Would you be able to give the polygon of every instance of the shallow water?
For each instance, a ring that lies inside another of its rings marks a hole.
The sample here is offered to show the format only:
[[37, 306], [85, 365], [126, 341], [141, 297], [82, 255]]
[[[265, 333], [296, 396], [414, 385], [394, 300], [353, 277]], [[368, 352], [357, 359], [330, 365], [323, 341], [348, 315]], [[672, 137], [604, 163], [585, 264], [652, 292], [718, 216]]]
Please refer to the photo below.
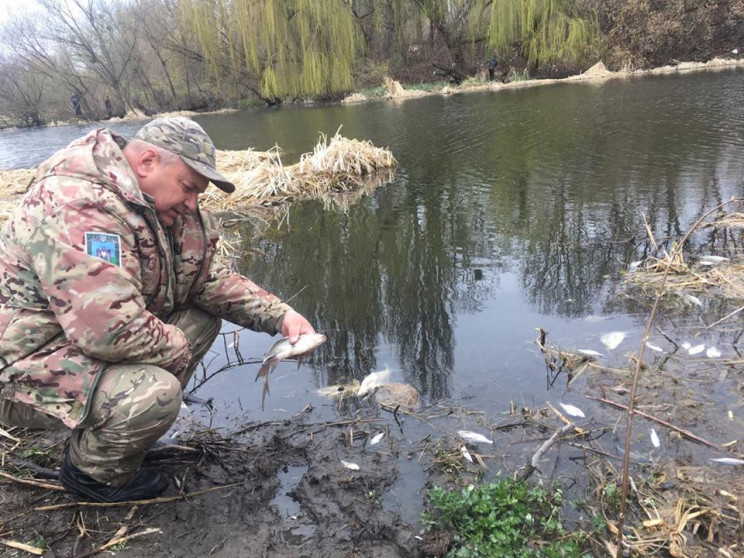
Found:
[[[217, 375], [198, 392], [201, 397], [214, 396], [223, 417], [239, 420], [295, 413], [308, 403], [330, 411], [333, 405], [314, 391], [321, 386], [361, 377], [388, 366], [395, 380], [414, 384], [428, 403], [448, 398], [491, 413], [508, 409], [509, 401], [530, 406], [543, 404], [545, 400], [584, 401], [579, 394], [547, 388], [544, 363], [533, 342], [537, 326], [548, 330], [551, 341], [569, 349], [594, 349], [615, 360], [639, 345], [647, 316], [616, 296], [621, 272], [645, 248], [644, 214], [658, 238], [681, 236], [700, 214], [732, 196], [741, 196], [744, 176], [744, 91], [741, 71], [731, 70], [585, 84], [563, 84], [516, 91], [485, 92], [346, 106], [280, 109], [197, 117], [220, 149], [266, 149], [279, 144], [288, 164], [315, 145], [319, 133], [360, 138], [391, 149], [400, 164], [395, 180], [342, 213], [324, 209], [320, 203], [296, 204], [280, 227], [258, 242], [247, 241], [237, 267], [260, 284], [288, 299], [330, 339], [298, 372], [292, 364], [281, 364], [272, 375], [266, 413], [259, 411], [261, 386], [252, 382], [259, 365], [247, 364]], [[87, 129], [66, 128], [0, 133], [0, 168], [31, 166]], [[243, 358], [258, 359], [273, 339], [244, 331], [240, 345]], [[601, 345], [600, 335], [612, 331], [629, 332], [624, 342], [611, 352]], [[217, 343], [210, 367], [215, 369], [224, 363], [224, 345]], [[121, 133], [132, 136], [140, 123], [119, 126]]]

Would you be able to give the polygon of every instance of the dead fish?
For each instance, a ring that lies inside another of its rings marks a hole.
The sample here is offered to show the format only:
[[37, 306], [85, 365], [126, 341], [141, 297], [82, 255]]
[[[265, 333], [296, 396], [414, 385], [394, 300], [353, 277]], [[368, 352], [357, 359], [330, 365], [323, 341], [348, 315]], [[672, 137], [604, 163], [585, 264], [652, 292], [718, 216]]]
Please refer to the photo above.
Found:
[[703, 305], [702, 301], [697, 297], [696, 296], [685, 293], [681, 294], [681, 295], [684, 301], [691, 305], [702, 307]]
[[744, 465], [744, 460], [740, 459], [724, 457], [725, 458], [714, 458], [710, 460], [724, 465], [735, 466], [739, 466]]
[[693, 346], [688, 349], [688, 354], [691, 355], [695, 355], [700, 353], [705, 350], [705, 345], [703, 344], [698, 344], [700, 345]]
[[474, 462], [470, 453], [467, 449], [466, 446], [462, 446], [461, 449], [461, 453], [466, 460], [472, 463]]
[[647, 342], [646, 345], [646, 347], [656, 352], [665, 352], [663, 351], [665, 350], [660, 347], [649, 342]]
[[380, 442], [383, 438], [385, 434], [384, 432], [380, 432], [376, 434], [370, 439], [369, 445], [371, 446], [375, 445]]
[[560, 405], [566, 413], [571, 416], [576, 417], [585, 418], [585, 413], [579, 408], [573, 405], [569, 404], [565, 404], [561, 402]]
[[636, 271], [643, 262], [643, 260], [639, 260], [637, 261], [631, 262], [629, 266], [629, 272], [632, 273]]
[[[262, 411], [264, 410], [264, 406], [266, 394], [269, 393], [269, 375], [280, 361], [289, 358], [303, 354], [313, 350], [324, 343], [327, 339], [325, 335], [316, 333], [300, 335], [298, 340], [294, 345], [290, 344], [288, 338], [282, 338], [271, 346], [264, 356], [262, 364], [256, 376], [256, 382], [260, 376], [264, 376], [264, 383], [262, 397]], [[298, 369], [301, 362], [301, 357], [298, 361]]]
[[601, 357], [604, 355], [603, 354], [593, 350], [587, 349], [579, 349], [578, 352], [584, 355], [592, 357]]
[[360, 467], [357, 463], [349, 462], [342, 460], [341, 461], [342, 466], [350, 470], [356, 471], [360, 471]]
[[620, 331], [613, 332], [607, 333], [601, 336], [600, 341], [610, 350], [615, 349], [625, 338], [627, 333]]
[[713, 255], [703, 255], [699, 264], [704, 265], [712, 265], [719, 264], [725, 262], [730, 261], [729, 258]]
[[468, 442], [475, 443], [481, 443], [494, 444], [494, 441], [488, 438], [481, 434], [475, 432], [464, 430], [458, 430], [457, 435], [462, 439]]
[[709, 347], [706, 351], [706, 356], [709, 358], [717, 358], [721, 356], [721, 352], [715, 347]]
[[655, 430], [655, 429], [652, 428], [650, 432], [650, 437], [652, 444], [655, 448], [659, 448], [660, 446], [660, 440], [658, 435]]
[[382, 370], [377, 372], [373, 372], [367, 375], [361, 382], [357, 395], [361, 397], [371, 392], [378, 387], [388, 382], [391, 372], [388, 368]]

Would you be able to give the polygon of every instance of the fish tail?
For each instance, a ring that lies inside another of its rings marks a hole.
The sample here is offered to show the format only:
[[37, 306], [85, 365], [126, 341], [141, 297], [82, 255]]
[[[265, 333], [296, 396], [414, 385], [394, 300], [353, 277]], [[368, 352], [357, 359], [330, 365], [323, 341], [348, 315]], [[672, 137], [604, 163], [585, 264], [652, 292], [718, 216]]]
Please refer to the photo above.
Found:
[[270, 361], [265, 361], [262, 365], [257, 373], [257, 374], [254, 381], [258, 381], [259, 377], [263, 376], [267, 376], [269, 372], [269, 369], [271, 365]]

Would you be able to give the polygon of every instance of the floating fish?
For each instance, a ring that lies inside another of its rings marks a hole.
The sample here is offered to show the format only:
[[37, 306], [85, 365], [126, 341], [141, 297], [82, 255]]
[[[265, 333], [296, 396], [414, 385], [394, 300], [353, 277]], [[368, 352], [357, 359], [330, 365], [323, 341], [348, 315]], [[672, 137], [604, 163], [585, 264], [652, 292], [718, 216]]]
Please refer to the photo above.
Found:
[[458, 430], [457, 435], [464, 440], [468, 442], [475, 443], [481, 443], [494, 444], [494, 441], [488, 438], [481, 434], [475, 432], [464, 430]]
[[739, 466], [744, 465], [744, 460], [740, 459], [724, 457], [725, 458], [715, 458], [711, 459], [711, 461], [725, 465], [732, 466]]
[[584, 321], [591, 323], [596, 323], [605, 320], [606, 318], [601, 316], [591, 315], [584, 318]]
[[472, 463], [474, 462], [470, 453], [467, 449], [465, 445], [461, 447], [461, 452], [464, 458], [468, 461]]
[[579, 349], [578, 352], [587, 356], [597, 357], [601, 357], [604, 356], [603, 354], [593, 350], [583, 349]]
[[700, 345], [693, 346], [688, 349], [688, 353], [691, 355], [695, 355], [700, 353], [704, 351], [705, 349], [705, 345], [703, 344], [698, 344]]
[[629, 272], [631, 273], [635, 272], [638, 268], [643, 262], [642, 260], [638, 260], [638, 261], [631, 262], [629, 266]]
[[660, 441], [659, 437], [656, 432], [655, 429], [652, 428], [650, 432], [650, 436], [651, 442], [655, 448], [659, 448], [661, 444], [660, 445]]
[[717, 358], [721, 356], [721, 352], [715, 347], [709, 347], [706, 351], [706, 356], [709, 358]]
[[692, 346], [691, 343], [687, 342], [683, 342], [681, 345], [682, 348], [686, 350], [689, 350], [691, 347]]
[[613, 332], [607, 333], [601, 336], [600, 340], [609, 350], [613, 350], [622, 343], [626, 336], [626, 332], [617, 331]]
[[[288, 338], [281, 339], [271, 346], [264, 356], [262, 364], [256, 376], [256, 382], [260, 376], [264, 376], [264, 383], [262, 397], [262, 410], [264, 410], [264, 406], [266, 394], [269, 393], [269, 375], [281, 360], [296, 356], [302, 355], [313, 350], [324, 343], [327, 339], [325, 335], [316, 333], [300, 335], [298, 340], [294, 345], [290, 344]], [[298, 369], [301, 362], [301, 357], [298, 361]]]
[[375, 445], [381, 441], [384, 438], [385, 434], [384, 432], [380, 432], [376, 434], [370, 439], [369, 445], [371, 446]]
[[377, 372], [373, 372], [367, 375], [361, 382], [357, 395], [361, 397], [373, 391], [378, 387], [387, 383], [391, 374], [389, 369], [386, 368]]
[[730, 261], [730, 259], [726, 257], [719, 256], [713, 255], [704, 255], [701, 259], [700, 264], [705, 265], [712, 265], [725, 262]]
[[357, 464], [352, 462], [348, 462], [343, 460], [341, 460], [341, 464], [347, 469], [355, 471], [359, 471], [361, 467]]
[[653, 351], [658, 352], [664, 352], [664, 350], [660, 347], [654, 344], [646, 342], [646, 347]]
[[560, 405], [566, 413], [571, 416], [576, 417], [585, 418], [585, 415], [583, 411], [577, 407], [573, 405], [569, 404], [560, 403]]
[[681, 295], [683, 299], [684, 300], [690, 304], [695, 305], [701, 307], [703, 306], [702, 302], [698, 297], [686, 293]]

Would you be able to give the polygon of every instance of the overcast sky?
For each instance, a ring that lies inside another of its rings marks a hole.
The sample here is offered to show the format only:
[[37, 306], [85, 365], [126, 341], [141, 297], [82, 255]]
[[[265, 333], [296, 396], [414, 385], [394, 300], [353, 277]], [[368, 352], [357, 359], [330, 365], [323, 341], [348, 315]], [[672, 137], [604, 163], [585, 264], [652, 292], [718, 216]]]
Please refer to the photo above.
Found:
[[0, 0], [0, 21], [5, 21], [10, 13], [17, 13], [32, 12], [38, 10], [39, 7], [34, 0]]

